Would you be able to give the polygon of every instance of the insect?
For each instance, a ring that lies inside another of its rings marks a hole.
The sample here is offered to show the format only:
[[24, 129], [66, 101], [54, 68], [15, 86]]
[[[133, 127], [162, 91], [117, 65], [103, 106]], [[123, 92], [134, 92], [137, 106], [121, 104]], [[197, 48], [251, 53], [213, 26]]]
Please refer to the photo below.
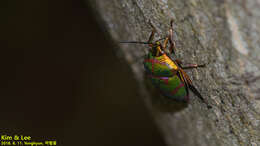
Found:
[[[153, 41], [154, 36], [156, 31], [154, 27], [152, 26], [153, 29], [151, 33], [147, 42], [129, 41], [119, 43], [129, 43], [146, 44], [149, 46], [149, 50], [148, 54], [144, 57], [144, 64], [145, 72], [148, 77], [152, 82], [155, 87], [158, 88], [162, 95], [168, 98], [183, 102], [189, 102], [189, 89], [198, 97], [205, 103], [206, 103], [208, 108], [212, 108], [211, 107], [194, 86], [191, 80], [184, 70], [184, 69], [188, 69], [201, 67], [205, 67], [205, 64], [201, 65], [195, 64], [190, 64], [187, 66], [182, 66], [183, 63], [180, 60], [172, 58], [170, 55], [175, 55], [175, 51], [176, 49], [175, 44], [173, 40], [173, 21], [171, 19], [169, 32], [167, 37], [160, 39], [156, 41]], [[161, 44], [161, 39], [163, 41]], [[167, 47], [168, 45], [169, 43], [169, 47]]]

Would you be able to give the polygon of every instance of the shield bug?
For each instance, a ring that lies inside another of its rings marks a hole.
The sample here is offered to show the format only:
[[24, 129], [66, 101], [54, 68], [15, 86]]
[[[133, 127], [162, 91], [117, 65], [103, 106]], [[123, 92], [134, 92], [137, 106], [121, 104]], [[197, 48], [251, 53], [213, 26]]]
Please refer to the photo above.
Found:
[[[205, 67], [205, 64], [201, 65], [195, 64], [190, 64], [187, 66], [182, 66], [183, 63], [179, 60], [171, 57], [175, 55], [175, 48], [176, 50], [175, 44], [173, 40], [173, 21], [171, 21], [168, 36], [162, 39], [155, 41], [153, 41], [154, 35], [156, 31], [154, 27], [151, 25], [153, 29], [149, 38], [147, 42], [129, 41], [119, 43], [129, 43], [146, 44], [149, 46], [149, 50], [144, 59], [144, 64], [145, 72], [148, 77], [152, 82], [155, 87], [158, 88], [162, 95], [168, 98], [183, 102], [189, 102], [189, 89], [198, 97], [205, 103], [207, 104], [208, 108], [211, 108], [206, 101], [199, 92], [193, 85], [191, 80], [184, 70], [184, 69], [188, 69], [201, 67]], [[161, 40], [163, 40], [162, 44]], [[169, 48], [168, 46], [169, 43]]]

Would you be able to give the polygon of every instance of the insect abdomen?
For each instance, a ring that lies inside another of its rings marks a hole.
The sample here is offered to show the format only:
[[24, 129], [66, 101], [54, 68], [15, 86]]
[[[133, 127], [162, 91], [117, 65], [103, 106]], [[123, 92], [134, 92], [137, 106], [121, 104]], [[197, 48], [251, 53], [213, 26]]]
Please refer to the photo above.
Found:
[[188, 101], [188, 98], [184, 83], [183, 83], [177, 75], [175, 75], [171, 77], [163, 77], [149, 76], [149, 77], [154, 85], [158, 88], [163, 95], [171, 99], [177, 100], [180, 101]]
[[156, 88], [158, 88], [163, 95], [171, 99], [172, 99], [180, 101], [188, 101], [188, 98], [186, 90], [184, 84], [176, 73], [178, 68], [174, 62], [168, 57], [166, 55], [158, 56], [160, 57], [155, 57], [153, 56], [149, 53], [144, 61], [144, 64], [145, 70], [149, 78], [152, 82]]

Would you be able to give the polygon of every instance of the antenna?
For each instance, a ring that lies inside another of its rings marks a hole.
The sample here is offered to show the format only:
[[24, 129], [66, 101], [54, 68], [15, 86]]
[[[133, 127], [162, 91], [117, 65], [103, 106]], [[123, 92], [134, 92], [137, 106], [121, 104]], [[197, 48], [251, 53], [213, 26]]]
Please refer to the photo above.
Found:
[[123, 41], [118, 43], [130, 43], [143, 44], [153, 44], [151, 43], [145, 42], [131, 41]]
[[[130, 43], [143, 44], [154, 44], [152, 43], [146, 42], [132, 41], [123, 41], [118, 43]], [[164, 39], [166, 38], [162, 38], [155, 41], [156, 42]]]

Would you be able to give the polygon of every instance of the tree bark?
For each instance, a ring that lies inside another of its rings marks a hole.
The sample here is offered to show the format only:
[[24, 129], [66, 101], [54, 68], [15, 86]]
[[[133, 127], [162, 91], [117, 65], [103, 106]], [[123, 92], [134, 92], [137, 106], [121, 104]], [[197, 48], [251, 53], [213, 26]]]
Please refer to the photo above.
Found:
[[[135, 76], [139, 83], [141, 93], [148, 108], [151, 112], [163, 135], [167, 144], [171, 146], [182, 145], [216, 146], [225, 145], [251, 145], [255, 146], [260, 144], [260, 102], [258, 99], [257, 91], [260, 85], [260, 80], [256, 80], [252, 79], [260, 74], [260, 0], [254, 0], [158, 0], [89, 0], [88, 2], [92, 7], [96, 13], [102, 25], [108, 33], [110, 38], [116, 44], [115, 51], [124, 58], [132, 69]], [[196, 87], [213, 108], [208, 110], [204, 104], [192, 94], [190, 95], [191, 99], [187, 106], [179, 105], [179, 103], [160, 97], [155, 91], [145, 84], [144, 70], [142, 62], [142, 58], [147, 52], [147, 46], [134, 44], [118, 44], [119, 41], [147, 41], [151, 30], [150, 22], [157, 30], [157, 34], [155, 39], [165, 37], [170, 27], [169, 25], [172, 18], [174, 21], [174, 38], [177, 48], [176, 52], [177, 58], [186, 63], [208, 64], [205, 68], [194, 69], [187, 72]]]

